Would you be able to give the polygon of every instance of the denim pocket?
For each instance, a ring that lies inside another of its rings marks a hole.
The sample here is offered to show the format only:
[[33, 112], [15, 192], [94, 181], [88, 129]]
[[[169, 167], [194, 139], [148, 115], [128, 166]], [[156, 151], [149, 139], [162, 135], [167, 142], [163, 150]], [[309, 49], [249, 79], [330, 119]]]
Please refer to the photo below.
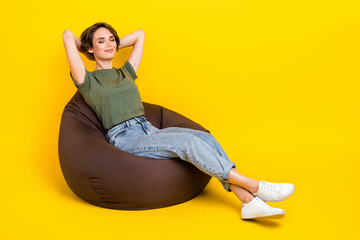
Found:
[[126, 135], [127, 131], [128, 131], [128, 127], [123, 127], [125, 128], [121, 128], [116, 131], [113, 136], [113, 140], [114, 139], [118, 137], [120, 137]]

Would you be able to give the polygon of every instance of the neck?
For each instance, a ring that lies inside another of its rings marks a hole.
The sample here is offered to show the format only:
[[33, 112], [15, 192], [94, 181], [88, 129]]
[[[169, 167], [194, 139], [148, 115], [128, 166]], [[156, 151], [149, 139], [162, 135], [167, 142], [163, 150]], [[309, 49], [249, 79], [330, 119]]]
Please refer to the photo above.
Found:
[[100, 59], [102, 60], [96, 59], [96, 70], [111, 69], [112, 69], [112, 59], [104, 59], [106, 60]]

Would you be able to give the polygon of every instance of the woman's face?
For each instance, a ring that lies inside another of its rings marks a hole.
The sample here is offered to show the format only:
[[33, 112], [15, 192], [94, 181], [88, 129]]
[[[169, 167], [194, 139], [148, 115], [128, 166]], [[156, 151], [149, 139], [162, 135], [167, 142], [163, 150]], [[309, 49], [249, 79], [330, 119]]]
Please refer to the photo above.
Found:
[[107, 59], [111, 59], [115, 57], [117, 46], [114, 35], [106, 28], [102, 27], [98, 29], [94, 32], [93, 39], [93, 48], [88, 50], [88, 52], [93, 53], [95, 58], [96, 59], [100, 59], [104, 60]]

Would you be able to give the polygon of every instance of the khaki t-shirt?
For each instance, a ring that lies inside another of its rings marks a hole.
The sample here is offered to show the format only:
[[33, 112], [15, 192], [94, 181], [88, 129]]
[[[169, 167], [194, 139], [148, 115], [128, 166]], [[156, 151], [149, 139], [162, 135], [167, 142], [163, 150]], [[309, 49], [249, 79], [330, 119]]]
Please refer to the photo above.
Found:
[[94, 111], [102, 123], [106, 132], [116, 125], [122, 122], [138, 116], [144, 115], [145, 112], [135, 80], [137, 76], [131, 64], [127, 60], [122, 67], [118, 69], [117, 68], [97, 70], [90, 72], [85, 69], [86, 73], [84, 82], [81, 84], [77, 83], [73, 77], [70, 70], [70, 75], [75, 85], [84, 98], [86, 102]]

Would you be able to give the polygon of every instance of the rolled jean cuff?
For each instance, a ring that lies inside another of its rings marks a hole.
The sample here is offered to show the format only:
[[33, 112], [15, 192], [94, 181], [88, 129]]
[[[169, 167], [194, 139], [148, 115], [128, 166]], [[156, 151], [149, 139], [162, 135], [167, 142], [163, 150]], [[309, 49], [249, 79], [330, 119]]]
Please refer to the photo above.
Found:
[[234, 168], [236, 169], [236, 165], [232, 162], [230, 162], [229, 166], [228, 164], [224, 172], [226, 173], [226, 174], [222, 180], [219, 179], [219, 180], [223, 186], [226, 191], [228, 192], [232, 192], [230, 188], [231, 182], [230, 184], [228, 180], [229, 174], [229, 173], [233, 167]]

